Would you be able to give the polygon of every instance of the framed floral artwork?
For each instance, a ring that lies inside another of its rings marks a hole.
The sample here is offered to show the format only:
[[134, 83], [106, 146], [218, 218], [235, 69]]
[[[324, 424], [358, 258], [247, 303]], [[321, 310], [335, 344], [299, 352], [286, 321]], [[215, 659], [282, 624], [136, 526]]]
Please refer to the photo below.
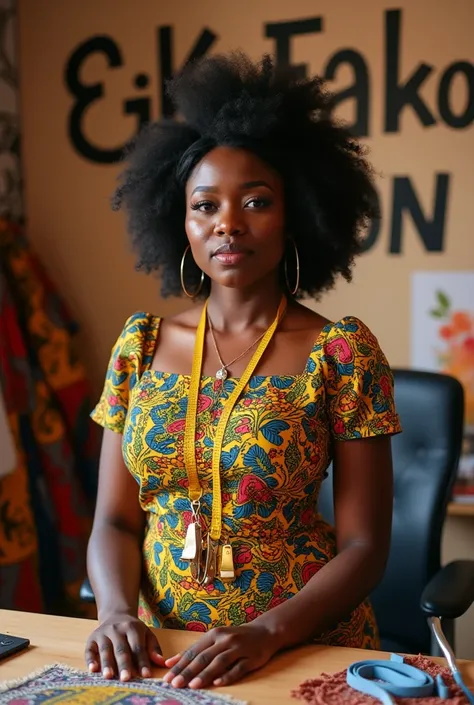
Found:
[[465, 438], [455, 498], [459, 501], [474, 501], [474, 271], [433, 271], [431, 272], [414, 272], [412, 279], [411, 363], [413, 368], [425, 370], [444, 372], [457, 378], [463, 384], [465, 395]]

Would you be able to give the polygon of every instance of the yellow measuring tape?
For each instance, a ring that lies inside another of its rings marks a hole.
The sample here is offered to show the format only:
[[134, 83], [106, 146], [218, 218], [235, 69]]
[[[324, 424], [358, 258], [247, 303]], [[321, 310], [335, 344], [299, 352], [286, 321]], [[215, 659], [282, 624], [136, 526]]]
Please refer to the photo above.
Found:
[[[216, 429], [212, 458], [212, 514], [210, 532], [210, 536], [215, 542], [219, 541], [222, 531], [222, 512], [220, 462], [224, 435], [229, 418], [241, 394], [255, 370], [271, 340], [285, 312], [287, 303], [286, 299], [283, 295], [275, 318], [263, 337], [242, 376], [225, 404]], [[197, 471], [195, 450], [198, 407], [207, 317], [207, 302], [206, 300], [197, 330], [188, 398], [184, 439], [184, 460], [189, 482], [189, 495], [191, 502], [198, 502], [203, 494]]]

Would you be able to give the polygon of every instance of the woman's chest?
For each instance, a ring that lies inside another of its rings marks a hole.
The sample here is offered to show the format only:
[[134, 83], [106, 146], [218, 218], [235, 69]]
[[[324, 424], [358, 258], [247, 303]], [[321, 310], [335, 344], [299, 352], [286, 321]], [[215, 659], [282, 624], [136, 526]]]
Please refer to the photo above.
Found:
[[[285, 486], [306, 475], [310, 467], [312, 477], [318, 468], [326, 469], [328, 459], [329, 437], [323, 386], [315, 375], [303, 375], [299, 377], [254, 377], [234, 406], [225, 426], [220, 453], [220, 462], [223, 484], [239, 485], [243, 477], [252, 476], [244, 485], [270, 481], [269, 488]], [[172, 489], [178, 483], [183, 489], [186, 485], [187, 477], [184, 461], [184, 450], [189, 382], [187, 376], [150, 372], [145, 373], [132, 392], [124, 433], [124, 456], [129, 469], [139, 481], [151, 476], [165, 489]], [[221, 417], [236, 383], [233, 379], [221, 382], [212, 378], [204, 378], [198, 399], [194, 445], [197, 468], [203, 485], [209, 484], [212, 479], [212, 461], [215, 450], [215, 440]]]

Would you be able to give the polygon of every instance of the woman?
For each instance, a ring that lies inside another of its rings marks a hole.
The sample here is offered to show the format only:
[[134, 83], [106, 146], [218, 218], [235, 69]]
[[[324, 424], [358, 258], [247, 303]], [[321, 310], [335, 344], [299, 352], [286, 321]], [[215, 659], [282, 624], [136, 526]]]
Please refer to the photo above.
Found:
[[[100, 626], [89, 639], [85, 656], [91, 670], [128, 680], [134, 671], [149, 677], [151, 663], [170, 668], [164, 678], [174, 686], [228, 685], [266, 662], [280, 649], [309, 640], [369, 649], [378, 645], [376, 625], [367, 597], [382, 577], [389, 549], [392, 506], [391, 435], [401, 430], [394, 408], [391, 370], [373, 335], [361, 321], [351, 316], [333, 323], [296, 302], [301, 295], [313, 297], [332, 287], [339, 273], [349, 280], [354, 256], [360, 251], [360, 235], [373, 213], [373, 188], [369, 167], [358, 144], [330, 116], [331, 100], [318, 78], [297, 82], [275, 70], [268, 57], [256, 66], [242, 55], [207, 58], [187, 69], [170, 84], [180, 120], [152, 125], [140, 135], [131, 153], [114, 205], [127, 208], [129, 229], [143, 269], [161, 274], [163, 296], [180, 294], [201, 300], [183, 313], [164, 319], [142, 312], [131, 317], [114, 347], [103, 394], [92, 417], [105, 428], [96, 515], [88, 553], [89, 573], [97, 601]], [[193, 648], [164, 662], [149, 626], [206, 631]], [[328, 465], [334, 460], [336, 532], [317, 514], [317, 496]]]

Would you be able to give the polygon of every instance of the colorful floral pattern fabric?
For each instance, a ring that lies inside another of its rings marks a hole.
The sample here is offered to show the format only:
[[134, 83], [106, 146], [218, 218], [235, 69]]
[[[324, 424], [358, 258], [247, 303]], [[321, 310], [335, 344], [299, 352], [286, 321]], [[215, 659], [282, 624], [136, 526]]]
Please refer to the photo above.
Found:
[[29, 246], [20, 226], [0, 218], [0, 379], [10, 424], [17, 448], [17, 464], [12, 473], [0, 480], [0, 608], [37, 612], [43, 611], [74, 616], [89, 614], [79, 600], [80, 585], [86, 574], [86, 550], [97, 486], [97, 471], [99, 451], [99, 433], [89, 417], [91, 401], [86, 373], [75, 349], [74, 334], [76, 327], [63, 302]]
[[159, 679], [142, 679], [136, 678], [126, 682], [104, 679], [100, 673], [88, 673], [61, 664], [57, 664], [29, 674], [26, 678], [2, 683], [0, 691], [0, 705], [72, 705], [75, 701], [77, 705], [97, 704], [104, 705], [248, 705], [248, 703], [221, 695], [212, 690], [200, 690], [185, 688], [177, 689]]
[[[352, 316], [325, 327], [316, 341], [303, 373], [297, 376], [253, 376], [234, 409], [225, 432], [221, 462], [223, 521], [223, 540], [233, 546], [236, 576], [231, 584], [217, 580], [202, 588], [191, 579], [188, 564], [180, 559], [186, 531], [191, 518], [187, 477], [182, 454], [190, 377], [150, 369], [159, 333], [160, 319], [140, 312], [129, 319], [114, 348], [103, 393], [92, 417], [103, 426], [123, 435], [123, 452], [127, 467], [137, 481], [140, 503], [147, 516], [143, 548], [144, 575], [138, 615], [149, 625], [202, 631], [218, 626], [243, 624], [295, 595], [321, 567], [336, 555], [334, 531], [316, 511], [319, 490], [330, 462], [333, 439], [345, 440], [399, 432], [400, 426], [394, 407], [392, 375], [388, 364], [369, 328]], [[201, 380], [196, 435], [196, 455], [201, 486], [204, 522], [210, 525], [212, 489], [211, 461], [215, 430], [225, 402], [237, 382], [232, 378], [223, 383], [208, 376]], [[377, 629], [369, 603], [364, 603], [344, 622], [321, 639], [326, 643], [358, 647], [378, 647]]]

